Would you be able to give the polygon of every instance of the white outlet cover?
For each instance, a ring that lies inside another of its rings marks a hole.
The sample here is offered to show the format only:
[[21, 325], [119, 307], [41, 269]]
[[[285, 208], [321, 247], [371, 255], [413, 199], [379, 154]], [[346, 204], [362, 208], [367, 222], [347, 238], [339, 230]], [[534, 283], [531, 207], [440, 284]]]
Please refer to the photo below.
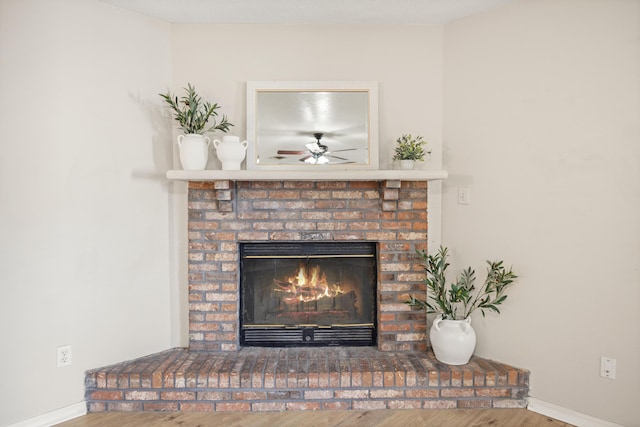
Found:
[[612, 358], [602, 356], [601, 359], [601, 370], [600, 375], [605, 378], [611, 379], [615, 379], [616, 373], [616, 360]]
[[72, 356], [71, 345], [63, 346], [57, 348], [57, 367], [62, 367], [71, 365], [72, 360]]
[[463, 205], [469, 205], [470, 203], [470, 187], [468, 186], [462, 186], [458, 187], [458, 204]]

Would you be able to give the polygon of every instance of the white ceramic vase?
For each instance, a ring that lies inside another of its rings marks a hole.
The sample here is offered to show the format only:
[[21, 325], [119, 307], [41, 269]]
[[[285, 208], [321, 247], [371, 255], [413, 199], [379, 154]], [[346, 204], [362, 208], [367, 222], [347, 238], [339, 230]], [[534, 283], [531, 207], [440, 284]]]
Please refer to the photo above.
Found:
[[222, 141], [216, 140], [213, 141], [217, 155], [222, 164], [222, 170], [240, 170], [242, 161], [244, 160], [248, 143], [247, 141], [240, 142], [239, 136], [223, 136]]
[[453, 365], [462, 365], [468, 363], [475, 349], [476, 341], [476, 335], [474, 330], [471, 325], [471, 319], [469, 318], [462, 320], [446, 320], [439, 317], [434, 320], [430, 333], [430, 337], [431, 343], [436, 359], [446, 364]]
[[209, 137], [197, 134], [188, 134], [186, 135], [179, 135], [177, 141], [178, 139], [179, 156], [182, 167], [185, 170], [202, 170], [206, 169], [209, 153], [210, 141]]
[[410, 170], [414, 169], [415, 163], [415, 161], [413, 160], [399, 160], [400, 169], [405, 170]]

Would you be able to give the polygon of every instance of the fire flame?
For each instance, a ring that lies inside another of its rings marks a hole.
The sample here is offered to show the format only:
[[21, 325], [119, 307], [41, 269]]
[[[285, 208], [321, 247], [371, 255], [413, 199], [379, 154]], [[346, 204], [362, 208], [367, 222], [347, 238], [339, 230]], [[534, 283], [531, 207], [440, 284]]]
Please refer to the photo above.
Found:
[[288, 303], [301, 302], [310, 302], [329, 297], [335, 297], [340, 294], [344, 293], [339, 284], [329, 285], [325, 274], [318, 265], [307, 268], [306, 264], [300, 264], [295, 275], [286, 277], [282, 280], [275, 279], [276, 291], [285, 293], [283, 300]]

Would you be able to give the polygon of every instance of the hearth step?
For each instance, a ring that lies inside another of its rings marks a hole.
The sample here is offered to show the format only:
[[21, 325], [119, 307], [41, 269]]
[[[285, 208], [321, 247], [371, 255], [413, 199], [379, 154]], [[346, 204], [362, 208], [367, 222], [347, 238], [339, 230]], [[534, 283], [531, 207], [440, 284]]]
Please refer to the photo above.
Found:
[[527, 404], [529, 371], [474, 356], [467, 365], [451, 366], [438, 362], [431, 352], [384, 352], [371, 347], [280, 348], [246, 347], [237, 352], [201, 352], [178, 348], [86, 372], [86, 398], [89, 412], [116, 411], [272, 411], [299, 410], [457, 408], [524, 408]]

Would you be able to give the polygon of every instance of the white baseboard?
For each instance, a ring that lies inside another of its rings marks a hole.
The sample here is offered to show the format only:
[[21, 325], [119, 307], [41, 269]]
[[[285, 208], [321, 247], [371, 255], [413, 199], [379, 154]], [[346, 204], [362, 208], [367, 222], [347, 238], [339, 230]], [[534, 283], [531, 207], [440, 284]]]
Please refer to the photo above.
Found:
[[603, 420], [575, 411], [568, 409], [540, 400], [533, 398], [528, 398], [528, 410], [547, 416], [551, 417], [560, 421], [574, 425], [578, 427], [623, 427], [623, 426]]
[[43, 414], [9, 426], [10, 427], [47, 427], [85, 415], [87, 412], [87, 407], [86, 400], [78, 403]]

